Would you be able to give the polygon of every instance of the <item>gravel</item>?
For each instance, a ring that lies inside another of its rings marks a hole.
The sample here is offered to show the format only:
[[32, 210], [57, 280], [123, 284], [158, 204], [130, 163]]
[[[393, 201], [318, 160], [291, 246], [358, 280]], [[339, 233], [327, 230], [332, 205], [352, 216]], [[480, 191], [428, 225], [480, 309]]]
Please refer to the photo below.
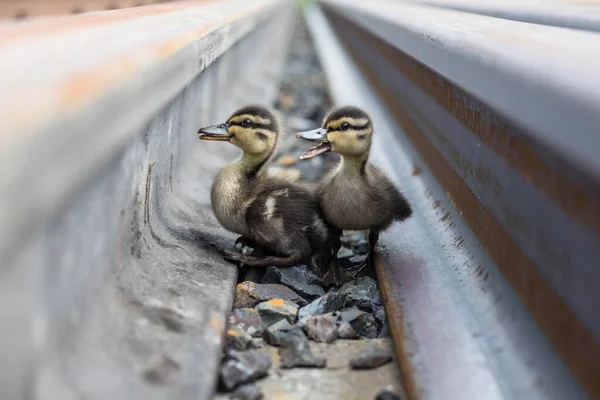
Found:
[[252, 308], [262, 302], [275, 299], [281, 299], [291, 301], [299, 306], [303, 306], [307, 304], [307, 301], [305, 300], [295, 292], [287, 287], [279, 284], [259, 284], [249, 281], [248, 281], [237, 284], [236, 289], [233, 308]]
[[250, 308], [239, 308], [232, 311], [228, 319], [229, 329], [235, 329], [246, 333], [254, 337], [260, 337], [264, 329], [263, 323], [260, 314], [256, 309]]
[[349, 363], [352, 369], [371, 369], [379, 367], [388, 363], [392, 361], [392, 355], [390, 351], [377, 347], [371, 347], [359, 355], [351, 359]]
[[344, 307], [349, 308], [355, 306], [365, 311], [369, 312], [373, 311], [372, 300], [378, 295], [377, 282], [369, 277], [362, 277], [357, 280], [356, 284], [350, 282], [341, 287], [338, 292], [344, 296]]
[[265, 326], [270, 326], [284, 319], [291, 323], [295, 322], [298, 310], [298, 305], [292, 302], [281, 299], [275, 299], [260, 303], [254, 308], [258, 311]]
[[268, 356], [256, 350], [240, 352], [231, 351], [227, 354], [225, 361], [221, 367], [220, 376], [222, 386], [227, 390], [230, 391], [242, 384], [249, 383], [266, 376], [271, 365], [271, 361]]
[[281, 368], [287, 369], [299, 367], [306, 368], [324, 368], [326, 365], [326, 360], [322, 358], [316, 357], [312, 354], [308, 340], [301, 328], [297, 326], [289, 330], [288, 334], [281, 338], [281, 347], [279, 350], [279, 354], [281, 358]]
[[315, 300], [311, 303], [306, 306], [301, 308], [298, 313], [298, 319], [302, 321], [311, 316], [319, 315], [332, 312], [339, 311], [344, 307], [344, 295], [339, 293], [334, 292], [330, 292], [319, 298]]
[[266, 272], [261, 281], [262, 284], [271, 283], [281, 284], [291, 289], [307, 300], [311, 301], [325, 294], [324, 290], [321, 284], [321, 279], [308, 269], [307, 265], [300, 265], [287, 268], [268, 267]]

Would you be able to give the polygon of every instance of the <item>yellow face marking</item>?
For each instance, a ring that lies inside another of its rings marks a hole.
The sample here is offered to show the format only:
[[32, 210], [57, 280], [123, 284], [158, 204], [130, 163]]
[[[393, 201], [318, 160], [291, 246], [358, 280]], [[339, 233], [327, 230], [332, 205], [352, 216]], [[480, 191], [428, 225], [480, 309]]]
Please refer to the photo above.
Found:
[[366, 118], [356, 118], [346, 117], [342, 117], [335, 120], [331, 121], [327, 123], [327, 129], [335, 130], [339, 128], [343, 123], [347, 123], [353, 126], [363, 126], [369, 123], [369, 120]]
[[231, 134], [235, 134], [237, 135], [247, 132], [249, 133], [253, 131], [254, 130], [250, 128], [246, 128], [239, 126], [235, 125], [237, 126], [229, 126], [228, 132]]
[[232, 124], [236, 124], [240, 123], [245, 120], [249, 120], [253, 123], [265, 125], [269, 125], [272, 121], [269, 119], [261, 117], [256, 115], [248, 114], [243, 114], [241, 115], [236, 115], [229, 119], [228, 123]]
[[367, 129], [357, 130], [356, 130], [351, 131], [357, 135], [357, 136], [363, 134], [369, 134], [371, 132], [369, 128], [365, 128]]
[[234, 126], [229, 126], [228, 131], [228, 133], [232, 134], [239, 135], [243, 133], [247, 133], [248, 134], [256, 132], [262, 133], [267, 136], [271, 136], [277, 133], [274, 132], [263, 128], [261, 128], [243, 127], [238, 125], [232, 125]]

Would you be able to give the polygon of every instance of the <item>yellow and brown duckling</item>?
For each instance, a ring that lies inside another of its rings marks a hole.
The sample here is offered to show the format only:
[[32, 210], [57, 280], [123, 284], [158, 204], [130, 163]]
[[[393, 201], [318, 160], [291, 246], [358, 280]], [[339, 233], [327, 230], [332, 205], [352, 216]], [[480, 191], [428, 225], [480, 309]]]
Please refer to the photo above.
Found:
[[319, 273], [322, 265], [328, 265], [331, 255], [331, 242], [333, 235], [322, 217], [316, 196], [312, 191], [288, 177], [270, 173], [266, 167], [277, 146], [281, 125], [276, 115], [270, 110], [261, 106], [247, 106], [236, 111], [224, 123], [199, 129], [199, 138], [204, 140], [229, 142], [244, 151], [239, 159], [220, 170], [213, 183], [211, 191], [211, 205], [217, 220], [227, 229], [242, 236], [235, 241], [256, 249], [250, 256], [224, 249], [223, 254], [226, 259], [250, 266], [292, 266], [299, 263], [307, 263]]
[[[369, 254], [366, 265], [373, 266], [374, 250], [381, 231], [385, 230], [395, 221], [402, 221], [410, 217], [412, 213], [411, 207], [404, 196], [381, 170], [368, 162], [374, 129], [372, 121], [368, 114], [359, 108], [351, 106], [345, 106], [332, 110], [326, 115], [320, 128], [310, 131], [298, 133], [297, 137], [319, 143], [305, 152], [299, 158], [308, 159], [329, 151], [335, 152], [341, 155], [340, 163], [328, 173], [319, 183], [318, 195], [321, 209], [326, 220], [338, 230], [338, 234], [334, 241], [334, 258], [341, 245], [339, 237], [342, 230], [369, 230]], [[336, 285], [345, 279], [346, 272], [341, 269], [336, 259], [333, 263], [328, 276]]]

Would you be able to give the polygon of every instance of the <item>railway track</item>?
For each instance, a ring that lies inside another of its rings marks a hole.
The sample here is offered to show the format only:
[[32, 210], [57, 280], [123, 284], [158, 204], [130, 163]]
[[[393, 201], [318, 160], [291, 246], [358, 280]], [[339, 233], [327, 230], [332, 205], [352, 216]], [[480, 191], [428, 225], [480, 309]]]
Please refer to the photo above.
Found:
[[[377, 133], [371, 158], [401, 185], [415, 210], [415, 217], [383, 234], [377, 261], [377, 274], [408, 399], [559, 399], [600, 398], [600, 296], [597, 292], [600, 214], [599, 172], [600, 80], [600, 8], [592, 2], [474, 2], [467, 0], [376, 1], [322, 0], [301, 11], [287, 0], [225, 1], [179, 1], [71, 15], [75, 2], [56, 2], [55, 7], [16, 11], [14, 2], [0, 9], [8, 19], [0, 23], [0, 114], [3, 125], [0, 147], [0, 321], [0, 385], [5, 399], [210, 398], [213, 394], [223, 337], [237, 276], [236, 268], [220, 259], [217, 250], [235, 239], [220, 228], [211, 213], [207, 189], [215, 172], [234, 154], [195, 146], [197, 128], [221, 119], [238, 106], [253, 102], [274, 103], [281, 80], [295, 13], [303, 12], [336, 104], [355, 103], [373, 114]], [[89, 2], [90, 10], [135, 6], [124, 2]], [[23, 18], [38, 14], [59, 14], [40, 18]]]
[[[594, 281], [598, 238], [593, 227], [598, 211], [596, 158], [582, 153], [599, 145], [591, 125], [599, 114], [592, 83], [598, 79], [590, 67], [600, 60], [594, 56], [582, 62], [598, 45], [598, 38], [583, 25], [580, 30], [566, 30], [559, 26], [576, 26], [578, 19], [569, 14], [558, 17], [555, 26], [522, 24], [544, 14], [525, 5], [513, 5], [512, 12], [522, 18], [495, 19], [480, 14], [485, 2], [468, 13], [451, 10], [454, 1], [433, 7], [429, 4], [380, 2], [376, 5], [325, 0], [321, 14], [312, 16], [316, 37], [331, 37], [321, 48], [324, 60], [333, 60], [327, 75], [334, 78], [334, 98], [340, 102], [350, 98], [382, 113], [378, 116], [380, 145], [377, 155], [407, 188], [413, 202], [424, 206], [412, 225], [398, 227], [388, 237], [388, 250], [379, 268], [407, 386], [414, 397], [451, 398], [574, 398], [598, 395], [598, 319], [593, 306], [596, 296], [586, 282]], [[597, 9], [586, 17], [588, 21], [598, 21]], [[334, 41], [341, 43], [331, 56]], [[349, 68], [343, 73], [340, 64]]]

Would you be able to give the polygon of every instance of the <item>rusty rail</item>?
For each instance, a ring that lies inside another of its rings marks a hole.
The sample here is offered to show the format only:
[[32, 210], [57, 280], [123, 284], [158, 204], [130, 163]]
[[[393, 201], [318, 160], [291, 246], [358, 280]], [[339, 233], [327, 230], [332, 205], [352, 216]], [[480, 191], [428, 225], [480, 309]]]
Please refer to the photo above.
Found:
[[[600, 159], [596, 154], [600, 146], [597, 128], [600, 124], [599, 36], [590, 32], [489, 17], [450, 9], [467, 1], [427, 3], [381, 1], [366, 3], [341, 0], [323, 0], [308, 16], [337, 102], [359, 104], [374, 113], [378, 134], [373, 157], [402, 183], [419, 214], [412, 222], [396, 227], [386, 235], [379, 273], [410, 398], [457, 399], [533, 398], [548, 399], [600, 397], [600, 296], [594, 285], [599, 279], [600, 237]], [[588, 20], [595, 31], [598, 26], [591, 15]]]
[[275, 96], [291, 30], [292, 3], [282, 0], [230, 1], [177, 1], [111, 11], [3, 22], [0, 26], [0, 229], [0, 381], [3, 399], [165, 399], [208, 399], [214, 389], [226, 314], [230, 309], [237, 271], [213, 250], [232, 240], [212, 218], [207, 190], [214, 173], [224, 164], [228, 154], [213, 154], [197, 144], [196, 129], [226, 116], [232, 109], [250, 102], [271, 101]]
[[56, 15], [77, 14], [94, 11], [112, 10], [125, 8], [136, 7], [159, 3], [171, 2], [176, 0], [0, 0], [0, 19], [26, 19], [34, 17]]

